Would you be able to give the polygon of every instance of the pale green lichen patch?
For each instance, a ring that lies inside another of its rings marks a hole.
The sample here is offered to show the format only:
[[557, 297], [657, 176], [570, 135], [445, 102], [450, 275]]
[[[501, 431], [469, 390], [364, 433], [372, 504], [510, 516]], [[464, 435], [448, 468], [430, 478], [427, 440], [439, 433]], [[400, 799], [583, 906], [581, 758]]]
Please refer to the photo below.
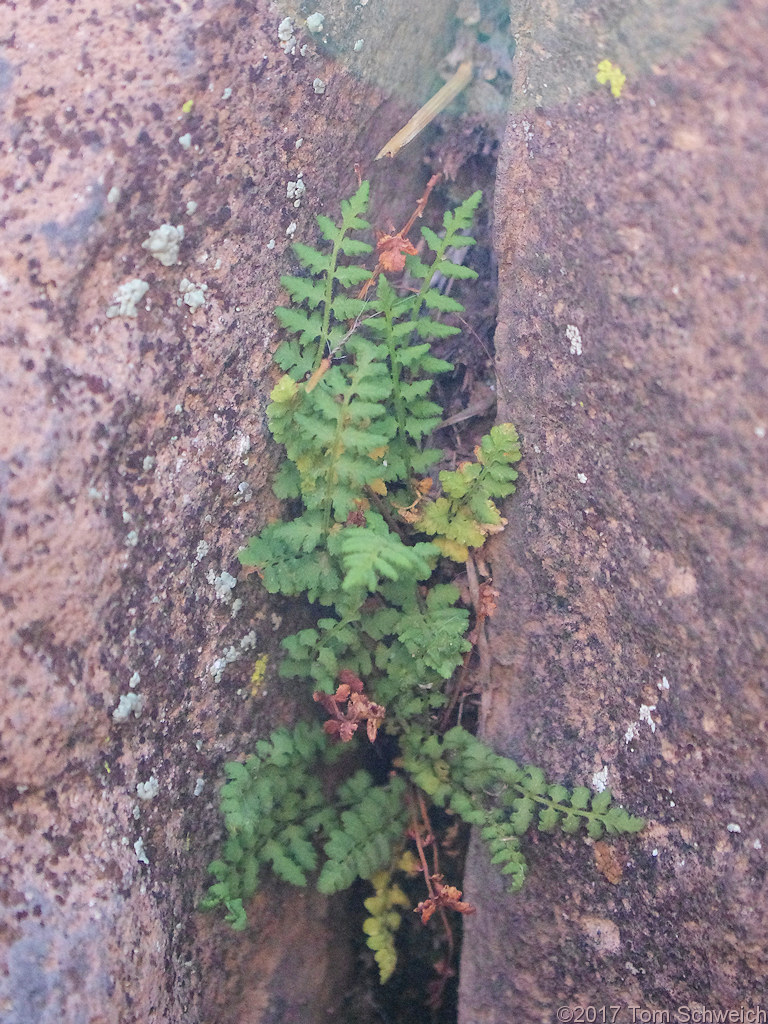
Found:
[[313, 33], [318, 33], [322, 32], [324, 23], [324, 15], [321, 13], [316, 11], [309, 16], [306, 21], [306, 28]]
[[149, 289], [149, 283], [135, 277], [121, 285], [115, 290], [112, 301], [106, 312], [107, 318], [124, 317], [136, 317], [138, 313], [137, 306]]
[[185, 277], [180, 283], [179, 289], [182, 293], [182, 297], [178, 301], [178, 305], [185, 303], [190, 309], [193, 312], [205, 305], [205, 294], [208, 289], [207, 284], [201, 283], [195, 283]]
[[115, 722], [120, 723], [127, 721], [132, 713], [136, 719], [140, 716], [143, 705], [143, 701], [141, 695], [135, 692], [131, 692], [120, 696], [118, 706], [112, 711], [112, 717]]
[[137, 783], [136, 790], [138, 798], [143, 801], [149, 801], [155, 798], [159, 792], [159, 780], [153, 775], [145, 782]]
[[151, 231], [147, 239], [142, 243], [142, 247], [146, 250], [165, 267], [177, 265], [181, 241], [184, 239], [184, 229], [183, 225], [174, 226], [170, 224], [164, 224]]

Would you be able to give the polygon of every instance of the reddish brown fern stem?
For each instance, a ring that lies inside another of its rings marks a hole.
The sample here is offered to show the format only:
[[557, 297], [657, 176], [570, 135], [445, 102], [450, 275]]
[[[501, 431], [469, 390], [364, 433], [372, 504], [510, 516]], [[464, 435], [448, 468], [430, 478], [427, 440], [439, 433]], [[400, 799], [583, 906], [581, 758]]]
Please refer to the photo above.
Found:
[[439, 172], [432, 175], [427, 185], [425, 192], [418, 201], [411, 217], [398, 234], [402, 237], [407, 235], [417, 218], [421, 218], [425, 209], [430, 195], [433, 189], [440, 181], [442, 176]]
[[[436, 895], [432, 884], [431, 875], [427, 862], [421, 835], [423, 825], [417, 818], [417, 808], [414, 803], [418, 804], [419, 815], [423, 808], [423, 799], [420, 794], [412, 789], [410, 794], [411, 812], [411, 818], [409, 830], [409, 835], [415, 841], [429, 898], [434, 899]], [[426, 833], [429, 834], [429, 828]]]
[[[421, 792], [417, 790], [416, 795], [421, 819], [421, 823], [426, 835], [432, 835], [432, 830], [425, 802]], [[440, 874], [437, 843], [433, 840], [431, 844], [433, 856], [433, 867], [432, 876]]]
[[398, 269], [402, 270], [405, 265], [405, 253], [415, 254], [416, 250], [406, 237], [417, 219], [422, 217], [430, 195], [442, 176], [439, 172], [430, 178], [425, 191], [418, 201], [411, 217], [400, 231], [391, 235], [380, 235], [377, 244], [377, 252], [379, 256], [376, 267], [371, 276], [363, 285], [358, 294], [358, 298], [364, 299], [382, 271], [395, 269], [384, 258], [387, 251], [393, 251], [400, 252], [402, 259], [398, 261]]
[[[418, 821], [412, 798], [410, 833], [416, 845], [428, 893], [430, 899], [436, 899], [436, 893], [432, 882], [433, 878], [439, 876], [439, 863], [436, 841], [432, 841], [434, 871], [430, 872], [422, 839], [422, 829], [426, 836], [431, 836], [432, 831], [425, 802], [421, 793], [416, 790], [412, 790], [411, 795], [415, 800], [418, 810]], [[444, 908], [438, 906], [438, 912], [443, 925], [447, 946], [446, 962], [451, 963], [453, 959], [455, 946], [453, 932]]]

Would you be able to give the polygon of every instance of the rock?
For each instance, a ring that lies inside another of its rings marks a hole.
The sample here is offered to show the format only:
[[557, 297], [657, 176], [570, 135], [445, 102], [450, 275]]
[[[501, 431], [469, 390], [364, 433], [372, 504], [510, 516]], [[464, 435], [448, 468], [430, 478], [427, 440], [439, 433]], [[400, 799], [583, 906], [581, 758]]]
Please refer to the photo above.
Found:
[[[237, 549], [277, 511], [269, 484], [278, 456], [265, 437], [264, 410], [274, 378], [270, 364], [280, 275], [292, 269], [289, 236], [314, 242], [316, 212], [334, 213], [355, 185], [354, 162], [371, 159], [403, 112], [431, 83], [445, 21], [438, 6], [421, 15], [422, 39], [409, 28], [414, 4], [348, 14], [339, 2], [325, 4], [324, 43], [297, 29], [306, 56], [285, 54], [277, 35], [282, 13], [264, 2], [164, 4], [40, 0], [2, 7], [0, 82], [6, 137], [0, 161], [4, 240], [0, 266], [3, 318], [0, 327], [0, 510], [2, 521], [3, 692], [0, 698], [3, 928], [0, 1015], [11, 1024], [71, 1021], [298, 1022], [309, 1024], [340, 1012], [351, 968], [342, 904], [268, 885], [257, 899], [249, 932], [240, 936], [196, 910], [221, 833], [216, 798], [223, 760], [245, 754], [255, 739], [296, 718], [306, 703], [276, 677], [282, 609], [238, 576]], [[159, 263], [142, 245], [161, 224], [174, 229]], [[252, 697], [250, 675], [261, 654], [269, 655], [265, 686]], [[301, 173], [306, 188], [299, 211], [286, 198], [286, 184]], [[420, 181], [410, 190], [398, 186], [393, 219], [419, 195]], [[408, 51], [387, 45], [410, 34], [421, 58], [400, 66]], [[193, 283], [203, 302], [178, 302], [182, 280]], [[136, 787], [155, 777], [157, 794], [138, 802]], [[391, 104], [381, 90], [397, 80], [405, 92]], [[352, 65], [353, 43], [364, 34], [367, 47]], [[318, 73], [329, 86], [321, 98], [311, 88]]]
[[[691, 5], [681, 5], [677, 17], [691, 17], [685, 32], [663, 22], [668, 9], [642, 7], [653, 52], [602, 8], [524, 4], [513, 13], [520, 28], [515, 96], [498, 172], [496, 206], [500, 277], [500, 315], [497, 339], [502, 418], [521, 428], [524, 456], [518, 493], [504, 508], [510, 524], [493, 547], [494, 584], [501, 592], [490, 638], [496, 658], [482, 710], [481, 735], [499, 751], [543, 766], [553, 779], [588, 786], [597, 774], [632, 812], [648, 816], [646, 832], [614, 844], [623, 877], [614, 883], [599, 873], [587, 839], [534, 837], [528, 841], [532, 873], [522, 893], [510, 897], [480, 845], [473, 845], [463, 891], [479, 912], [467, 921], [463, 947], [459, 1020], [469, 1023], [552, 1022], [559, 1007], [623, 1007], [618, 1020], [631, 1020], [629, 1006], [657, 1013], [696, 1003], [725, 1011], [765, 1001], [767, 911], [765, 850], [768, 513], [766, 289], [768, 254], [763, 198], [768, 192], [768, 110], [765, 61], [768, 27], [762, 6], [745, 0], [730, 8], [708, 7], [714, 25], [706, 35]], [[619, 100], [592, 80], [598, 61], [610, 55], [628, 76]], [[639, 58], [617, 42], [630, 37], [638, 41]]]

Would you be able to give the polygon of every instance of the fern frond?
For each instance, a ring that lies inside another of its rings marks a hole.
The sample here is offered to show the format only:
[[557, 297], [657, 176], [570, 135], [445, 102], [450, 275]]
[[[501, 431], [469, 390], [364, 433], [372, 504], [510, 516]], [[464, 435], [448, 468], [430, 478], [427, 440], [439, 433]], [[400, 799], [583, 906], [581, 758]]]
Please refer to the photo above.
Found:
[[[329, 269], [329, 261], [328, 254], [303, 243], [293, 243], [291, 247], [300, 264], [307, 269], [313, 274], [318, 275], [324, 274]], [[283, 280], [292, 280], [289, 278]]]
[[330, 693], [336, 689], [339, 672], [343, 668], [352, 670], [360, 677], [367, 677], [372, 670], [371, 655], [359, 645], [354, 616], [346, 620], [331, 618], [319, 619], [316, 628], [305, 629], [284, 638], [282, 645], [287, 653], [282, 662], [279, 671], [282, 676], [300, 678], [311, 681], [312, 689]]
[[364, 905], [369, 915], [363, 922], [363, 931], [366, 935], [366, 945], [374, 951], [374, 957], [379, 969], [380, 983], [385, 984], [391, 977], [396, 967], [397, 959], [394, 938], [403, 919], [398, 909], [410, 909], [410, 902], [401, 888], [392, 880], [392, 867], [373, 874], [370, 881], [375, 891], [374, 895], [364, 900]]
[[311, 310], [317, 309], [325, 300], [325, 291], [322, 281], [317, 281], [312, 278], [308, 278], [286, 275], [281, 278], [281, 283], [295, 303], [306, 303]]
[[540, 767], [530, 765], [521, 770], [513, 760], [498, 755], [461, 727], [454, 727], [441, 739], [415, 731], [403, 741], [403, 766], [413, 780], [439, 807], [447, 804], [469, 823], [481, 826], [481, 835], [489, 842], [494, 863], [503, 864], [502, 872], [513, 875], [511, 892], [521, 886], [525, 876], [525, 861], [519, 847], [519, 840], [537, 820], [539, 831], [551, 832], [560, 827], [571, 834], [584, 826], [591, 838], [599, 838], [608, 830], [611, 834], [637, 832], [644, 826], [644, 820], [629, 815], [623, 808], [611, 808], [611, 793], [607, 790], [593, 796], [582, 786], [571, 792], [563, 785], [549, 785]]
[[458, 561], [466, 560], [469, 548], [481, 546], [489, 535], [501, 529], [506, 522], [491, 498], [507, 496], [515, 490], [514, 482], [518, 474], [511, 466], [521, 458], [517, 432], [512, 424], [502, 424], [493, 428], [475, 450], [477, 461], [463, 463], [455, 471], [442, 471], [439, 475], [443, 496], [421, 504], [416, 522], [418, 528], [431, 537], [445, 555]]
[[358, 779], [368, 774], [368, 780], [363, 792], [358, 795], [354, 807], [342, 812], [339, 827], [333, 830], [323, 849], [327, 860], [321, 871], [317, 884], [319, 891], [327, 895], [346, 889], [358, 878], [368, 879], [391, 861], [393, 850], [400, 839], [407, 819], [407, 812], [404, 801], [405, 783], [398, 777], [391, 778], [386, 785], [376, 787], [368, 773], [357, 772]]
[[472, 227], [475, 214], [482, 200], [482, 192], [477, 190], [452, 211], [446, 211], [443, 218], [443, 225], [445, 233], [445, 242], [448, 247], [460, 244], [467, 244], [467, 237], [462, 233]]
[[301, 243], [294, 243], [293, 250], [300, 264], [314, 276], [306, 277], [287, 275], [280, 279], [295, 306], [306, 305], [311, 313], [298, 318], [294, 309], [279, 310], [277, 316], [285, 329], [299, 336], [297, 340], [281, 345], [276, 358], [279, 366], [298, 381], [309, 372], [316, 370], [332, 338], [344, 337], [343, 322], [347, 317], [348, 305], [337, 300], [338, 291], [364, 282], [369, 276], [363, 267], [339, 265], [341, 255], [356, 257], [372, 251], [368, 243], [348, 237], [349, 232], [367, 230], [370, 226], [363, 216], [368, 205], [368, 182], [363, 182], [355, 195], [341, 204], [342, 220], [339, 226], [326, 216], [318, 216], [317, 221], [322, 237], [332, 245], [329, 252]]
[[377, 593], [381, 579], [396, 581], [405, 576], [412, 586], [431, 575], [438, 552], [431, 544], [421, 543], [410, 546], [405, 545], [397, 533], [392, 533], [381, 515], [370, 510], [365, 514], [366, 526], [349, 526], [330, 536], [328, 542], [330, 551], [338, 556], [344, 572], [342, 590]]
[[[368, 181], [362, 181], [356, 192], [348, 199], [342, 200], [341, 204], [343, 234], [351, 230], [366, 230], [371, 226], [363, 217], [367, 210], [369, 201], [370, 185]], [[344, 234], [339, 237], [340, 241]]]
[[241, 564], [257, 568], [268, 592], [294, 596], [305, 593], [310, 603], [334, 604], [341, 581], [339, 569], [322, 542], [324, 537], [324, 520], [321, 512], [314, 510], [289, 522], [276, 522], [266, 527], [258, 537], [253, 537], [238, 554]]
[[520, 847], [520, 843], [516, 832], [512, 832], [501, 823], [495, 822], [484, 827], [481, 831], [481, 836], [487, 844], [491, 858], [491, 863], [499, 867], [501, 873], [510, 877], [509, 892], [515, 892], [520, 890], [524, 884], [527, 872], [527, 863]]
[[[246, 928], [246, 906], [266, 869], [292, 885], [305, 886], [314, 873], [321, 893], [339, 892], [360, 878], [373, 880], [364, 929], [384, 982], [396, 967], [395, 935], [408, 900], [392, 879], [414, 795], [477, 828], [513, 892], [523, 884], [527, 868], [520, 840], [533, 829], [573, 833], [585, 828], [591, 837], [639, 831], [644, 821], [611, 804], [611, 794], [549, 783], [541, 769], [500, 756], [459, 725], [441, 735], [436, 722], [449, 700], [446, 684], [470, 650], [470, 616], [453, 584], [431, 581], [440, 553], [460, 561], [506, 524], [495, 502], [514, 492], [520, 453], [518, 436], [512, 424], [495, 425], [475, 449], [475, 459], [439, 475], [442, 493], [430, 500], [432, 480], [417, 480], [443, 453], [425, 446], [444, 413], [432, 396], [434, 377], [452, 366], [433, 354], [430, 343], [457, 333], [462, 304], [432, 284], [436, 277], [470, 280], [476, 272], [452, 261], [453, 252], [476, 244], [468, 232], [481, 197], [478, 192], [444, 216], [442, 233], [421, 229], [430, 252], [424, 260], [409, 255], [405, 264], [418, 289], [400, 296], [382, 272], [372, 299], [361, 298], [356, 289], [372, 279], [359, 260], [373, 250], [358, 234], [367, 230], [368, 183], [364, 181], [352, 197], [342, 202], [340, 220], [319, 216], [317, 246], [297, 242], [292, 248], [301, 272], [281, 279], [291, 302], [275, 314], [286, 335], [274, 358], [285, 373], [273, 388], [267, 414], [273, 438], [285, 448], [286, 462], [274, 481], [275, 495], [302, 503], [291, 520], [269, 524], [238, 553], [242, 564], [256, 569], [268, 593], [305, 597], [326, 609], [311, 626], [284, 638], [280, 675], [304, 679], [330, 716], [328, 734], [318, 723], [277, 730], [243, 761], [228, 762], [220, 799], [227, 837], [209, 870], [214, 879], [201, 905], [222, 908], [233, 929]], [[340, 724], [367, 721], [369, 739], [381, 753], [396, 748], [387, 782], [380, 784], [363, 768], [342, 782], [328, 800], [321, 772], [347, 744], [332, 745], [329, 734], [348, 739]], [[379, 725], [390, 737], [384, 745], [375, 736]]]
[[327, 737], [320, 726], [301, 723], [291, 732], [277, 729], [269, 739], [258, 742], [256, 752], [244, 762], [230, 762], [225, 767], [228, 780], [221, 790], [221, 807], [228, 835], [221, 857], [210, 865], [209, 870], [217, 880], [209, 889], [203, 905], [207, 909], [224, 904], [231, 925], [239, 930], [245, 927], [247, 918], [242, 901], [251, 897], [257, 889], [260, 872], [267, 863], [277, 875], [297, 885], [305, 885], [307, 872], [315, 869], [317, 856], [312, 840], [317, 829], [331, 829], [337, 817], [328, 805], [314, 766], [328, 748]]
[[450, 679], [456, 669], [461, 663], [463, 654], [472, 649], [466, 637], [469, 624], [468, 609], [455, 607], [459, 597], [458, 589], [451, 584], [432, 587], [427, 596], [425, 609], [410, 614], [406, 627], [397, 634], [413, 660], [422, 661], [444, 679]]

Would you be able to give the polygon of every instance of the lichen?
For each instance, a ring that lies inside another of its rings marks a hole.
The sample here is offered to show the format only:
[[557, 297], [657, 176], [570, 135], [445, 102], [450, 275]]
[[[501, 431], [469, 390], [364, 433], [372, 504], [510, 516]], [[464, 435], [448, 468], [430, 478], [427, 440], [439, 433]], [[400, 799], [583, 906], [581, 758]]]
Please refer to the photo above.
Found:
[[596, 81], [600, 84], [608, 84], [612, 95], [616, 98], [620, 97], [626, 80], [626, 76], [621, 70], [618, 65], [614, 65], [611, 61], [606, 59], [599, 63], [596, 75]]
[[114, 721], [120, 723], [128, 720], [132, 713], [135, 718], [139, 718], [143, 707], [143, 700], [140, 694], [133, 692], [120, 695], [118, 706], [112, 711], [112, 717]]
[[268, 654], [261, 654], [257, 656], [251, 676], [250, 683], [250, 691], [252, 696], [257, 696], [261, 691], [265, 682], [266, 669], [268, 662]]
[[147, 856], [144, 847], [143, 840], [140, 836], [133, 845], [137, 859], [142, 863], [149, 866], [150, 862]]
[[293, 201], [293, 206], [296, 208], [300, 207], [302, 199], [306, 193], [306, 186], [303, 180], [303, 174], [299, 171], [296, 181], [289, 181], [287, 184], [286, 195], [288, 199]]
[[582, 355], [582, 340], [579, 329], [574, 325], [569, 324], [566, 328], [566, 338], [570, 343], [570, 354], [580, 356]]
[[137, 783], [136, 790], [138, 798], [143, 801], [149, 801], [155, 798], [159, 792], [159, 780], [153, 775], [145, 782]]
[[185, 277], [180, 283], [179, 289], [182, 293], [182, 299], [178, 300], [180, 305], [182, 301], [189, 307], [192, 312], [205, 305], [205, 293], [208, 289], [207, 284], [201, 283], [196, 284]]
[[174, 226], [170, 224], [164, 224], [151, 231], [147, 239], [142, 243], [142, 247], [146, 250], [164, 266], [169, 267], [178, 264], [179, 249], [181, 242], [184, 238], [184, 229], [183, 225]]
[[122, 317], [136, 317], [138, 313], [137, 305], [143, 298], [149, 289], [149, 283], [135, 277], [121, 285], [115, 290], [112, 301], [106, 312], [107, 318]]
[[285, 53], [290, 55], [295, 53], [296, 47], [296, 39], [294, 35], [293, 21], [290, 17], [286, 17], [279, 23], [278, 30], [278, 38]]
[[218, 577], [212, 569], [207, 573], [207, 581], [214, 586], [217, 598], [225, 604], [229, 604], [231, 600], [231, 592], [236, 585], [237, 581], [230, 573], [223, 571]]

